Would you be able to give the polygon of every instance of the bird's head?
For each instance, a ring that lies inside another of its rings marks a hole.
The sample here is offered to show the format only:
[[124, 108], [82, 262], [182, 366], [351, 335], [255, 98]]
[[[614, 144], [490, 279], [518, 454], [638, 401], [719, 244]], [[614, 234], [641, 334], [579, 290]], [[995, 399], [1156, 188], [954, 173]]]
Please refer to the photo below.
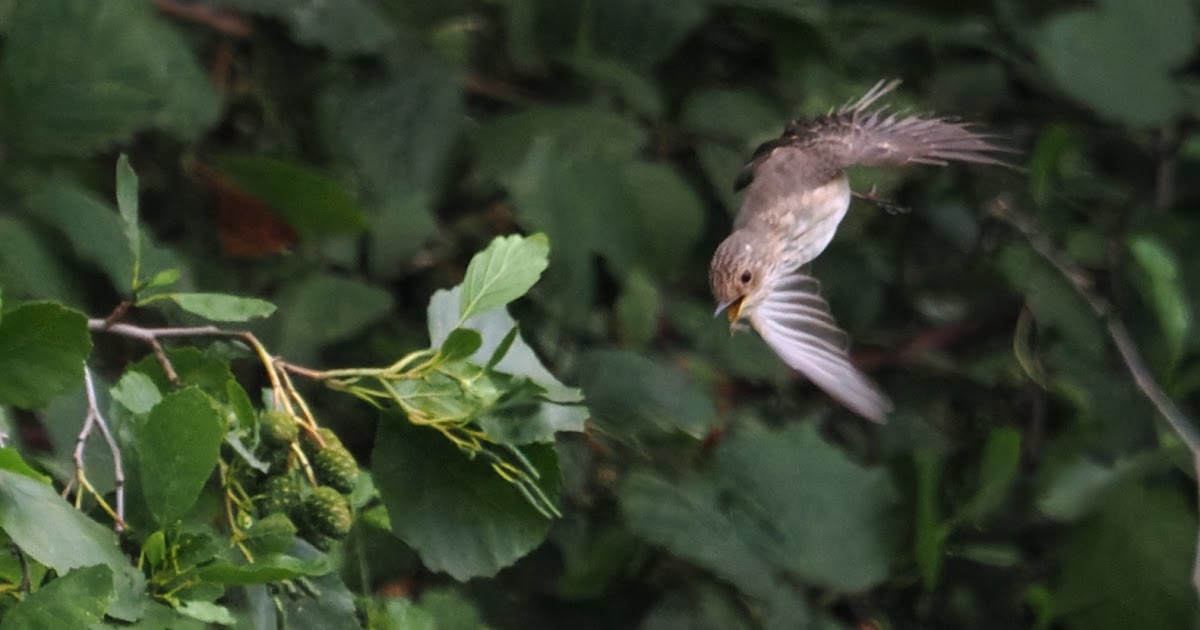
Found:
[[717, 304], [716, 314], [725, 311], [732, 327], [736, 322], [764, 297], [763, 289], [769, 270], [767, 264], [768, 257], [762, 248], [770, 240], [757, 238], [754, 232], [746, 230], [736, 230], [719, 245], [711, 261], [709, 275], [710, 287]]

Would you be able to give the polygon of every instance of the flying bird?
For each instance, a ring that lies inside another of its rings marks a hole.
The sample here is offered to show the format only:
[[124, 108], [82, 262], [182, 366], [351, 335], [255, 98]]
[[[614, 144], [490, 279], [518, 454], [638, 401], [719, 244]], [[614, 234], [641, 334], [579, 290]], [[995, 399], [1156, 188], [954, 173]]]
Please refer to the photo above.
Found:
[[771, 348], [788, 364], [852, 411], [872, 421], [883, 422], [893, 407], [885, 394], [849, 361], [849, 337], [839, 328], [806, 265], [824, 251], [848, 209], [852, 193], [845, 170], [856, 165], [900, 167], [910, 164], [944, 165], [956, 161], [1008, 166], [993, 155], [1007, 150], [992, 144], [991, 138], [954, 119], [927, 115], [885, 114], [887, 107], [872, 107], [883, 96], [893, 91], [900, 81], [880, 81], [863, 96], [826, 115], [789, 122], [780, 138], [761, 144], [740, 174], [734, 187], [747, 189], [730, 234], [718, 247], [712, 259], [709, 274], [710, 287], [718, 304], [717, 313], [726, 311], [732, 331], [745, 318]]

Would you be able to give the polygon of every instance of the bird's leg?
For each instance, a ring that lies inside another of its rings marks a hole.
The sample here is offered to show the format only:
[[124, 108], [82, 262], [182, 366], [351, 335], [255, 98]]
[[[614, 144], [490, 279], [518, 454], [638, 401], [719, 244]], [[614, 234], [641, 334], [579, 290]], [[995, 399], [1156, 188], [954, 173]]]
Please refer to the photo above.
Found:
[[853, 197], [869, 202], [887, 213], [892, 215], [909, 213], [910, 209], [890, 200], [882, 198], [878, 192], [877, 186], [873, 184], [869, 192], [865, 193], [851, 192]]

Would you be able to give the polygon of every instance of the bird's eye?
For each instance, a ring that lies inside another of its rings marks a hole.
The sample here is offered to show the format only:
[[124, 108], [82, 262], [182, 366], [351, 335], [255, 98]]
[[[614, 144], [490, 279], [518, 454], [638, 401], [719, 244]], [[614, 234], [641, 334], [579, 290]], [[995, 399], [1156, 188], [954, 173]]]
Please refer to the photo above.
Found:
[[744, 284], [749, 283], [752, 279], [752, 273], [749, 271], [743, 271], [740, 277], [740, 281]]

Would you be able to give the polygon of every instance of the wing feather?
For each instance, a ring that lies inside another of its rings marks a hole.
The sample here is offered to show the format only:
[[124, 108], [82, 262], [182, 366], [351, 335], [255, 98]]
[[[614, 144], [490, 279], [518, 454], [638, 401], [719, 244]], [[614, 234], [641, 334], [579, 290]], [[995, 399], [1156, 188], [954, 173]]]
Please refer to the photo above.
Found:
[[945, 165], [953, 161], [1012, 166], [994, 155], [1014, 151], [994, 144], [995, 136], [977, 132], [970, 124], [952, 118], [927, 115], [903, 115], [887, 112], [886, 106], [871, 109], [880, 98], [893, 91], [900, 82], [894, 80], [879, 82], [860, 98], [824, 116], [789, 122], [781, 137], [759, 147], [738, 178], [736, 188], [744, 187], [752, 181], [758, 168], [776, 152], [797, 150], [813, 155], [819, 162], [822, 174], [837, 173], [856, 165], [899, 167], [909, 164]]
[[892, 407], [890, 401], [870, 379], [853, 366], [848, 355], [848, 337], [835, 323], [827, 303], [818, 293], [820, 283], [802, 271], [795, 271], [770, 290], [767, 297], [754, 308], [750, 315], [751, 323], [763, 339], [789, 366], [798, 371], [832, 397], [859, 415], [876, 422], [883, 422]]

